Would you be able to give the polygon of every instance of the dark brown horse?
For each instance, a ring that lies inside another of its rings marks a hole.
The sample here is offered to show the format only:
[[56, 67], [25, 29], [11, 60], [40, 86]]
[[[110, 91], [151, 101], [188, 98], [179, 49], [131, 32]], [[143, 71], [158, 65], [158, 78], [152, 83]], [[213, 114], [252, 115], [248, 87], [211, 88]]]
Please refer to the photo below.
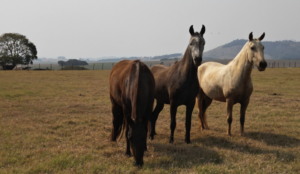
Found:
[[170, 139], [169, 143], [173, 143], [174, 139], [174, 132], [176, 125], [176, 117], [177, 107], [181, 105], [186, 105], [186, 131], [185, 142], [190, 143], [191, 116], [195, 103], [195, 99], [199, 91], [199, 85], [197, 77], [197, 67], [201, 64], [205, 41], [203, 35], [205, 32], [205, 26], [203, 25], [200, 33], [194, 31], [193, 26], [191, 26], [189, 30], [191, 37], [187, 48], [182, 59], [175, 64], [170, 67], [167, 67], [163, 65], [156, 65], [150, 68], [150, 69], [154, 76], [155, 82], [155, 98], [157, 102], [155, 109], [152, 114], [151, 122], [150, 139], [153, 139], [155, 134], [155, 126], [158, 115], [164, 107], [164, 104], [170, 104], [171, 124], [170, 123], [171, 132]]
[[147, 125], [149, 119], [153, 108], [154, 96], [154, 90], [155, 84], [153, 76], [148, 67], [143, 63], [138, 60], [133, 61], [127, 60], [123, 60], [118, 63], [112, 68], [109, 81], [110, 87], [110, 97], [112, 105], [112, 110], [113, 116], [112, 123], [113, 121], [113, 126], [111, 134], [111, 141], [116, 141], [117, 137], [121, 134], [122, 130], [126, 129], [126, 141], [127, 145], [126, 150], [126, 155], [131, 156], [130, 147], [134, 155], [135, 160], [135, 165], [142, 166], [143, 164], [143, 157], [144, 153], [147, 149], [146, 143], [147, 135], [148, 130]]

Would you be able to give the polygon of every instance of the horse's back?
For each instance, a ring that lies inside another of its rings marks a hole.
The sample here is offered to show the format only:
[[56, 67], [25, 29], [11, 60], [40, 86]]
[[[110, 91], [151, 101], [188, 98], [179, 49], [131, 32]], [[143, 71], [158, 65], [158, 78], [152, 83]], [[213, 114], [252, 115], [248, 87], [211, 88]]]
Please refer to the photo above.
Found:
[[151, 67], [150, 66], [150, 71], [154, 74], [161, 72], [169, 68], [170, 67], [168, 67], [164, 65], [155, 65]]
[[222, 80], [224, 73], [225, 75], [228, 68], [227, 65], [224, 65], [220, 63], [214, 62], [207, 62], [198, 67], [198, 69], [197, 73], [199, 82], [203, 80], [204, 79], [209, 79], [213, 81], [221, 81], [221, 78]]
[[212, 70], [212, 67], [214, 71], [215, 69], [217, 70], [226, 66], [226, 65], [216, 62], [206, 62], [204, 63], [198, 67], [198, 73], [199, 71], [202, 72], [207, 70], [205, 69]]

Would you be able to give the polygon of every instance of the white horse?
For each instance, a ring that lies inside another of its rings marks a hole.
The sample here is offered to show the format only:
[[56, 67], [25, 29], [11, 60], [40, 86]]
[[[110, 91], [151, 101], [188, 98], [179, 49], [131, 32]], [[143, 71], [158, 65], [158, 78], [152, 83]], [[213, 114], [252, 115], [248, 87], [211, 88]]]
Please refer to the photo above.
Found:
[[214, 62], [209, 62], [205, 63], [198, 67], [198, 72], [197, 72], [200, 88], [200, 90], [196, 100], [198, 104], [198, 116], [201, 122], [202, 130], [204, 127], [208, 128], [206, 121], [205, 111], [209, 106], [213, 100], [221, 101], [222, 102], [226, 102], [227, 108], [228, 135], [231, 135], [232, 111], [233, 105], [237, 103], [241, 103], [240, 114], [241, 134], [243, 137], [244, 129], [245, 113], [250, 100], [253, 89], [251, 78], [251, 73], [254, 65], [257, 67], [259, 71], [264, 71], [267, 66], [267, 64], [264, 58], [264, 47], [261, 42], [266, 34], [264, 33], [257, 39], [253, 39], [252, 31], [249, 35], [249, 41], [245, 44], [243, 48], [235, 58], [230, 62], [226, 65]]

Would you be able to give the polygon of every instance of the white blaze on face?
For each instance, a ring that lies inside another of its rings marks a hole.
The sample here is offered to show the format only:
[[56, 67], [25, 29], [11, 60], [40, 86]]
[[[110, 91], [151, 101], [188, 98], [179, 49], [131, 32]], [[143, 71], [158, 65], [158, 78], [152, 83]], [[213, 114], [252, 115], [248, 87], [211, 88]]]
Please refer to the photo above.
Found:
[[196, 57], [199, 57], [199, 52], [200, 52], [199, 48], [200, 50], [199, 45], [199, 39], [200, 41], [199, 37], [193, 37], [191, 40], [190, 44], [192, 56], [194, 60]]
[[197, 64], [196, 61], [197, 58], [202, 58], [203, 54], [204, 47], [205, 41], [202, 37], [198, 36], [195, 36], [191, 38], [190, 43], [190, 48], [192, 57], [195, 65], [199, 66], [199, 59], [198, 60]]

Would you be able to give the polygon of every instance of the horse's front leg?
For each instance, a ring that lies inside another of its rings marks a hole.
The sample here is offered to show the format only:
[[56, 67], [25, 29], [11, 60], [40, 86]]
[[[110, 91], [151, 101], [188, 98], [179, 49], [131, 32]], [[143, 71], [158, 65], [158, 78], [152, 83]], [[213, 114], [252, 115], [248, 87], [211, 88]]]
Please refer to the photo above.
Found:
[[226, 100], [227, 110], [227, 115], [228, 129], [227, 133], [230, 137], [231, 135], [231, 128], [232, 118], [232, 114], [233, 102], [229, 99]]
[[170, 139], [169, 143], [173, 143], [174, 141], [174, 133], [176, 126], [176, 116], [177, 108], [178, 106], [171, 103], [170, 102], [170, 107], [171, 121], [170, 128], [171, 130]]
[[246, 110], [250, 100], [250, 96], [248, 99], [242, 102], [241, 102], [240, 117], [241, 132], [241, 136], [245, 135], [244, 134], [244, 128], [245, 116]]
[[190, 142], [190, 138], [191, 122], [191, 118], [195, 103], [195, 100], [193, 100], [187, 105], [186, 106], [186, 120], [185, 124], [186, 130], [185, 141], [188, 145]]

